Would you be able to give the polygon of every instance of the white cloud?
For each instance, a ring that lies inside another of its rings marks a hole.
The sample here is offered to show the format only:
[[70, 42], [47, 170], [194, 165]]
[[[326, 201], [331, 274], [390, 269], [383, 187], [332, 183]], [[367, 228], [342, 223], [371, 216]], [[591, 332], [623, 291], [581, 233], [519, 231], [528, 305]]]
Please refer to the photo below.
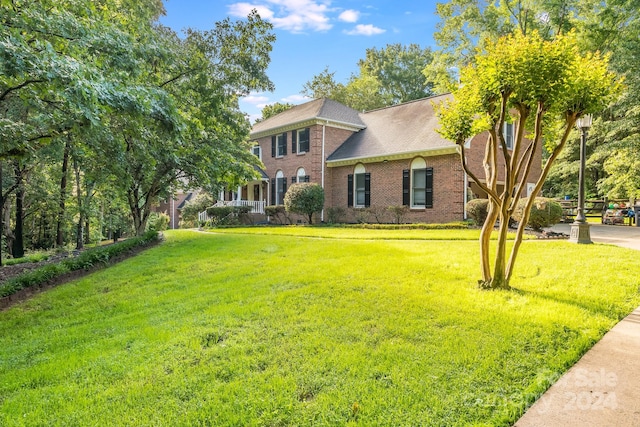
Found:
[[241, 101], [248, 104], [253, 105], [258, 108], [261, 109], [266, 105], [269, 103], [269, 97], [258, 94], [250, 94], [249, 96], [243, 97], [242, 96]]
[[294, 94], [296, 95], [291, 95], [281, 99], [281, 101], [287, 103], [298, 104], [309, 100], [312, 98], [298, 94]]
[[246, 17], [252, 9], [256, 9], [262, 18], [272, 22], [275, 28], [277, 28], [296, 33], [300, 33], [308, 30], [313, 31], [326, 31], [332, 28], [327, 15], [330, 10], [329, 8], [330, 0], [257, 0], [253, 3], [248, 3], [242, 2], [229, 5], [228, 9], [230, 14], [237, 17]]
[[357, 22], [358, 21], [360, 16], [360, 12], [355, 10], [346, 10], [341, 13], [338, 17], [339, 20], [344, 22], [353, 23]]
[[250, 13], [255, 8], [262, 19], [269, 20], [273, 18], [273, 13], [271, 10], [264, 6], [241, 2], [229, 5], [229, 13], [234, 16], [239, 17], [247, 17]]
[[358, 35], [371, 36], [381, 34], [387, 31], [377, 27], [371, 24], [357, 24], [353, 30], [344, 32], [348, 35]]

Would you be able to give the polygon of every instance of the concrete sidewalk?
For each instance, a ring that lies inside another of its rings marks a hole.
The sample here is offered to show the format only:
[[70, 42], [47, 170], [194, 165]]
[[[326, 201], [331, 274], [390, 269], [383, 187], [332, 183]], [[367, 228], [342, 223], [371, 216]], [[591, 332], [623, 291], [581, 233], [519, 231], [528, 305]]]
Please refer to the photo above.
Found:
[[[515, 427], [582, 426], [640, 426], [640, 307], [614, 327], [565, 374], [540, 397], [536, 403], [516, 422]], [[640, 250], [640, 227], [595, 225], [590, 228], [593, 242], [612, 244]], [[553, 231], [569, 234], [570, 224], [562, 224], [553, 227]]]

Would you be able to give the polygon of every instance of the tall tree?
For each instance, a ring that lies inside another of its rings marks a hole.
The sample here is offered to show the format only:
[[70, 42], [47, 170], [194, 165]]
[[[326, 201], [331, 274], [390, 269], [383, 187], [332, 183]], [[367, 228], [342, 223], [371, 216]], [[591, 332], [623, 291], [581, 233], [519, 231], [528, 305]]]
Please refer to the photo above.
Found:
[[359, 73], [351, 76], [346, 84], [335, 82], [335, 72], [331, 72], [328, 67], [304, 84], [302, 92], [306, 96], [317, 99], [322, 98], [329, 98], [361, 111], [366, 111], [426, 97], [434, 94], [433, 85], [422, 72], [432, 60], [432, 51], [428, 48], [421, 48], [417, 43], [406, 46], [398, 44], [391, 44], [382, 49], [371, 48], [366, 50], [366, 57], [358, 61]]
[[[597, 54], [580, 55], [574, 35], [558, 36], [552, 41], [545, 41], [536, 31], [528, 35], [517, 34], [487, 41], [483, 46], [484, 50], [475, 57], [473, 63], [462, 69], [460, 86], [453, 93], [454, 100], [439, 111], [443, 135], [460, 146], [462, 166], [471, 179], [489, 195], [489, 211], [480, 236], [480, 253], [482, 274], [481, 287], [490, 289], [509, 288], [509, 283], [531, 209], [553, 163], [564, 147], [578, 118], [585, 114], [601, 111], [611, 100], [617, 88], [615, 75], [608, 70], [608, 60]], [[510, 219], [529, 181], [535, 154], [544, 142], [549, 152], [541, 173], [527, 202], [510, 253], [506, 245]], [[487, 132], [484, 165], [485, 177], [477, 176], [467, 163], [465, 145], [467, 139], [482, 132]], [[490, 237], [498, 219], [500, 223], [493, 266], [490, 260]], [[506, 122], [512, 122], [515, 128], [512, 148], [508, 148], [504, 131]], [[499, 180], [504, 183], [501, 189], [498, 185]]]
[[285, 103], [275, 102], [277, 103], [270, 104], [263, 107], [261, 113], [261, 117], [256, 120], [255, 123], [258, 123], [267, 119], [280, 113], [288, 110], [295, 106], [290, 103]]
[[431, 48], [422, 48], [416, 44], [405, 45], [397, 44], [389, 44], [384, 48], [380, 49], [372, 48], [367, 49], [365, 57], [358, 62], [361, 77], [375, 78], [379, 83], [381, 95], [389, 100], [390, 104], [395, 104], [423, 98], [433, 95], [433, 84], [426, 79], [422, 72], [433, 60]]

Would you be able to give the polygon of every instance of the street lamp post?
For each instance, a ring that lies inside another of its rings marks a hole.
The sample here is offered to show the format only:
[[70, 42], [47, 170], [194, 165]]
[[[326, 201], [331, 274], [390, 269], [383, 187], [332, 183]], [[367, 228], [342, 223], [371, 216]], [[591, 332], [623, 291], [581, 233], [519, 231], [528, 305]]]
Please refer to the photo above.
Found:
[[588, 130], [591, 126], [592, 122], [592, 117], [589, 113], [579, 118], [576, 124], [581, 131], [580, 156], [579, 182], [578, 201], [577, 214], [574, 221], [571, 226], [571, 232], [569, 241], [581, 244], [591, 244], [590, 231], [590, 226], [586, 219], [584, 211], [584, 180], [586, 157], [586, 139]]

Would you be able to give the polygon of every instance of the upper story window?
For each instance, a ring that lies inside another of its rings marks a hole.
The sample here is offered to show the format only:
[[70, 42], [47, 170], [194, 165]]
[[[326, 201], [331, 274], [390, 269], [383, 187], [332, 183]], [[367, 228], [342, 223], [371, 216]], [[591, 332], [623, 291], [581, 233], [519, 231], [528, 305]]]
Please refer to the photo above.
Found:
[[515, 134], [514, 135], [515, 127], [513, 123], [504, 122], [504, 136], [507, 148], [509, 149], [513, 149]]
[[309, 127], [304, 129], [294, 130], [292, 133], [292, 153], [305, 153], [309, 151], [310, 141], [309, 143], [310, 137], [310, 131]]
[[261, 148], [260, 145], [256, 145], [252, 147], [252, 153], [261, 160], [262, 160], [261, 152]]
[[287, 136], [285, 132], [281, 134], [272, 136], [272, 157], [281, 157], [287, 155]]

